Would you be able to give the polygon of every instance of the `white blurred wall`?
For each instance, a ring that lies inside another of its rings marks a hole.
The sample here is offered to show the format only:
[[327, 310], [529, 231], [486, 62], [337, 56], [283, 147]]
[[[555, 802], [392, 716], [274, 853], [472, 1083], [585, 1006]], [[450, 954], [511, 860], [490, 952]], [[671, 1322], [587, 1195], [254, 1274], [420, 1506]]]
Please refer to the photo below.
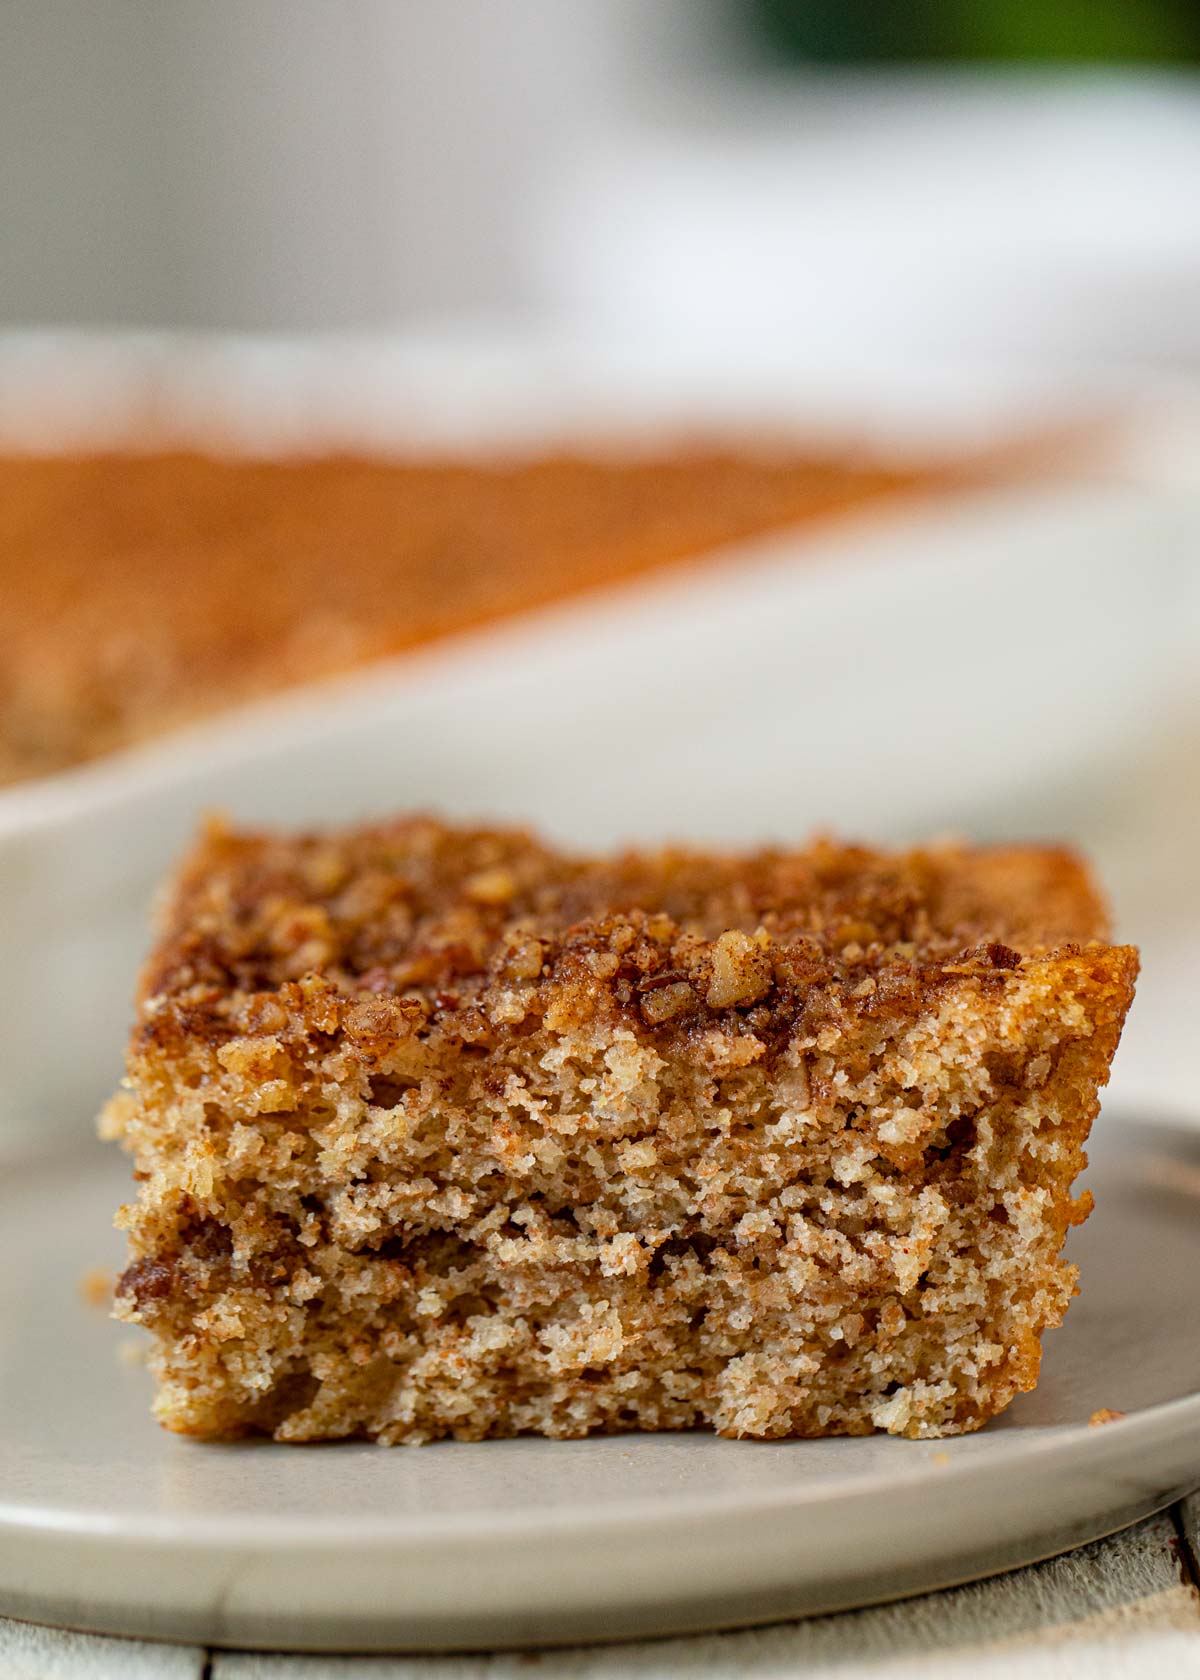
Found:
[[610, 334], [702, 343], [737, 336], [783, 345], [791, 359], [837, 361], [918, 353], [1138, 360], [1200, 367], [1200, 80], [1179, 74], [752, 75], [733, 22], [738, 0], [155, 0], [5, 0], [0, 26], [0, 324], [121, 324], [285, 330], [442, 324], [469, 316], [504, 326], [555, 323]]
[[591, 154], [603, 136], [622, 130], [621, 108], [669, 62], [679, 74], [704, 39], [709, 0], [286, 0], [5, 0], [0, 19], [0, 321], [295, 329], [394, 322], [462, 311], [527, 314], [541, 303], [534, 231], [575, 155]]
[[676, 332], [702, 342], [735, 330], [834, 361], [904, 353], [920, 357], [954, 354], [1200, 363], [1200, 80], [1189, 76], [1081, 71], [1065, 76], [964, 72], [795, 76], [759, 84], [729, 82], [714, 99], [680, 102], [665, 117], [643, 116], [595, 151], [585, 180], [564, 196], [543, 250], [549, 269], [545, 288], [566, 310], [619, 332], [670, 319]]

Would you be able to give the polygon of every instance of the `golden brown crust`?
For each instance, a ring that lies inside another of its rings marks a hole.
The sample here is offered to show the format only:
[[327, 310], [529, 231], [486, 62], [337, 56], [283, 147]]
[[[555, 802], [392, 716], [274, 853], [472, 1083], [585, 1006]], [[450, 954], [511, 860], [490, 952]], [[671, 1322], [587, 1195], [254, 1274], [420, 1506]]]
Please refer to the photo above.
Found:
[[179, 454], [0, 460], [0, 597], [4, 602], [5, 658], [0, 664], [0, 782], [56, 770], [232, 704], [587, 589], [612, 583], [736, 540], [908, 489], [940, 487], [976, 478], [977, 469], [892, 469], [868, 461], [748, 445], [740, 450], [683, 447], [654, 455], [584, 459], [555, 456], [517, 463], [405, 462], [338, 457], [289, 461], [244, 461]]
[[163, 917], [163, 937], [142, 978], [150, 1031], [159, 1038], [179, 1013], [188, 1033], [230, 1034], [252, 999], [308, 975], [321, 975], [338, 998], [402, 999], [412, 1018], [485, 1022], [516, 988], [532, 1010], [538, 990], [555, 993], [569, 980], [653, 1025], [684, 1031], [730, 1010], [752, 1009], [757, 1032], [790, 1032], [807, 997], [831, 985], [856, 996], [865, 1014], [919, 1010], [948, 979], [970, 972], [993, 978], [1020, 964], [1020, 956], [1102, 938], [1107, 914], [1079, 858], [1062, 848], [965, 849], [951, 844], [895, 854], [821, 840], [802, 851], [725, 855], [676, 849], [584, 860], [552, 849], [520, 831], [454, 828], [418, 816], [339, 833], [290, 836], [235, 832], [214, 821], [184, 864]]

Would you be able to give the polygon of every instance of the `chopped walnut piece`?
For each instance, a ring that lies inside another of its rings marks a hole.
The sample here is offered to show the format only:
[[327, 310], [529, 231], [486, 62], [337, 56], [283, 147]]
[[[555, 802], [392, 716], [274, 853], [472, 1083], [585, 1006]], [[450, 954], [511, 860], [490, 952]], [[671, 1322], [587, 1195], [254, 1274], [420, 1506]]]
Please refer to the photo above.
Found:
[[661, 1024], [679, 1015], [694, 1005], [696, 999], [691, 987], [686, 981], [676, 981], [667, 985], [647, 992], [642, 996], [640, 1004], [641, 1012], [645, 1019], [653, 1024]]
[[516, 980], [532, 980], [538, 978], [542, 971], [545, 953], [545, 948], [540, 940], [533, 938], [528, 938], [521, 941], [509, 955], [507, 961], [508, 970]]
[[517, 890], [517, 883], [511, 871], [498, 867], [480, 872], [468, 878], [464, 886], [466, 896], [476, 903], [492, 906], [505, 904], [511, 901]]
[[773, 979], [772, 965], [765, 937], [760, 941], [736, 930], [731, 930], [722, 934], [714, 944], [711, 960], [711, 974], [705, 999], [711, 1008], [722, 1008], [755, 1002], [770, 990]]

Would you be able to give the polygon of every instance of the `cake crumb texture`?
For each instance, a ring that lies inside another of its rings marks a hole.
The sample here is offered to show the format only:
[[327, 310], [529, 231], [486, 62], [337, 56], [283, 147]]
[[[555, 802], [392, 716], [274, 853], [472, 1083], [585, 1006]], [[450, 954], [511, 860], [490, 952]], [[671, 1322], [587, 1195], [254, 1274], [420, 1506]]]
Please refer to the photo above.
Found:
[[159, 1417], [170, 1429], [215, 1438], [262, 1431], [288, 1442], [363, 1435], [384, 1442], [710, 1427], [729, 1437], [972, 1431], [1037, 1381], [1043, 1331], [1060, 1322], [1076, 1286], [1062, 1243], [1091, 1201], [1071, 1194], [1137, 975], [1136, 951], [1107, 943], [1106, 913], [1082, 863], [1063, 849], [934, 847], [894, 854], [819, 840], [801, 850], [730, 856], [672, 849], [584, 860], [520, 834], [409, 818], [347, 831], [283, 836], [210, 826], [181, 866], [162, 905], [158, 942], [145, 967], [125, 1080], [101, 1123], [133, 1155], [138, 1198], [120, 1214], [132, 1248], [117, 1290], [117, 1315], [151, 1330]]

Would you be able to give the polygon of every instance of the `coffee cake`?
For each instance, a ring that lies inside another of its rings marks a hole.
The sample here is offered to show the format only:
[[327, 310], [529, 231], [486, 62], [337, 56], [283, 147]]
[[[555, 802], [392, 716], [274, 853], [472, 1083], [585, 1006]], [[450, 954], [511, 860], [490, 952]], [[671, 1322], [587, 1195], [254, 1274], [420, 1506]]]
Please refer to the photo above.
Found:
[[51, 773], [244, 702], [597, 586], [610, 585], [735, 541], [913, 489], [943, 488], [980, 479], [981, 463], [898, 467], [799, 446], [673, 446], [656, 452], [488, 461], [341, 457], [259, 460], [159, 453], [47, 458], [0, 457], [0, 596], [4, 603], [4, 657], [0, 664], [0, 783]]
[[454, 828], [416, 817], [339, 833], [281, 836], [209, 827], [175, 877], [143, 978], [126, 1079], [102, 1124], [133, 1156], [139, 1195], [121, 1215], [132, 1251], [117, 1291], [118, 1314], [153, 1333], [158, 1417], [171, 1429], [212, 1438], [261, 1431], [287, 1442], [365, 1435], [384, 1442], [710, 1427], [727, 1436], [779, 1437], [887, 1431], [917, 1437], [974, 1430], [1037, 1381], [1042, 1331], [1063, 1319], [1076, 1279], [1059, 1251], [1090, 1202], [1071, 1193], [1135, 982], [1136, 951], [1106, 943], [1106, 915], [1082, 863], [1062, 849], [937, 847], [894, 854], [818, 841], [798, 851], [729, 856], [674, 850], [577, 859], [519, 833]]

